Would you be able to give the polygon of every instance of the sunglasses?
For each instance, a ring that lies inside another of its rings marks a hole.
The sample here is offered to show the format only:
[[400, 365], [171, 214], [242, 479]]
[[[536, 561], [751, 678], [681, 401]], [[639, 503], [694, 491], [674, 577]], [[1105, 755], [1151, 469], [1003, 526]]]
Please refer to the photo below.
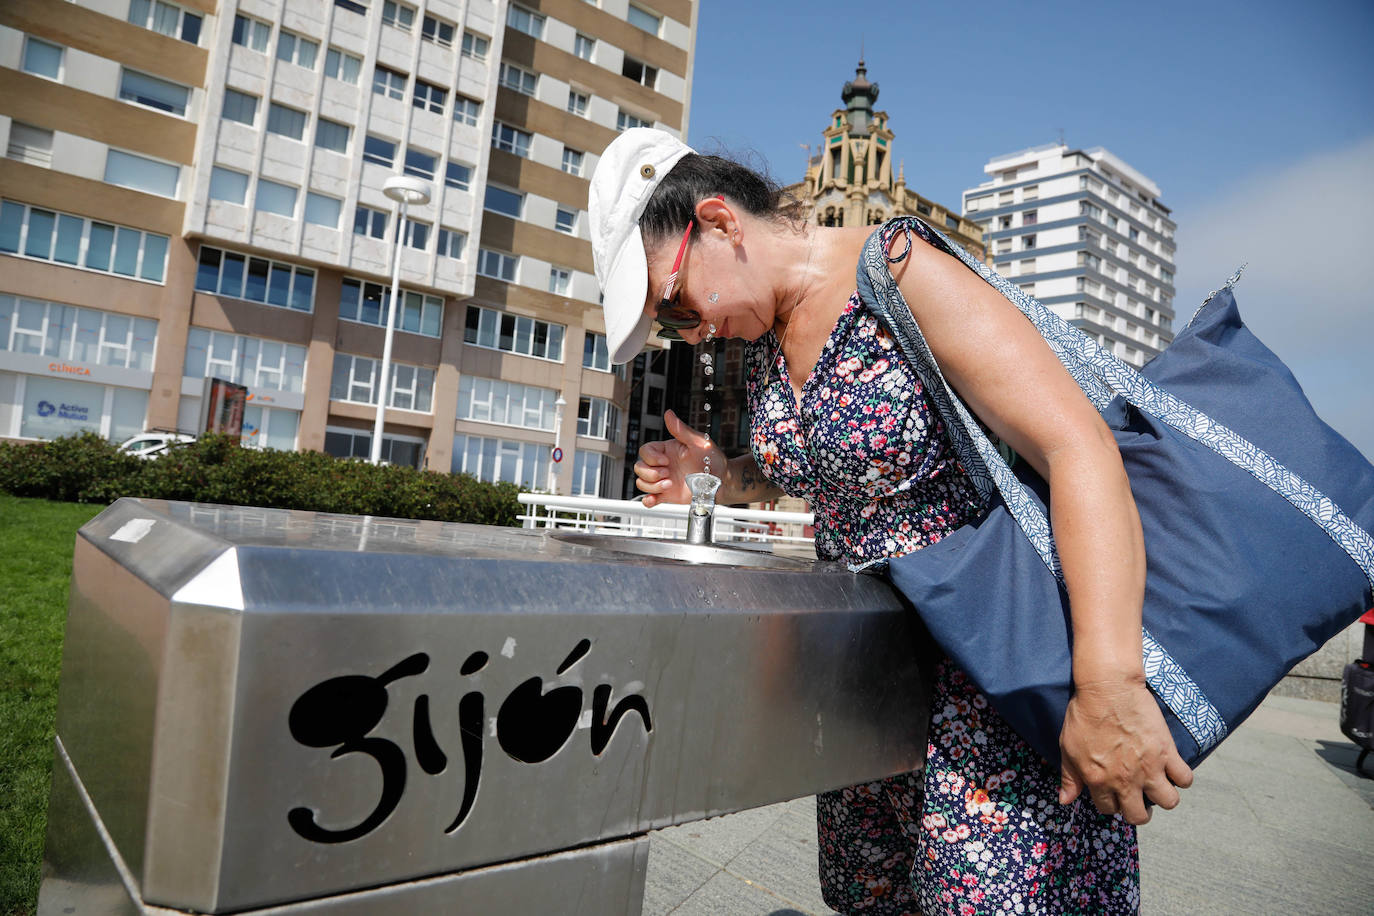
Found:
[[676, 284], [681, 265], [694, 227], [694, 221], [690, 220], [684, 233], [669, 276], [666, 281], [660, 301], [656, 309], [656, 319], [661, 327], [657, 334], [660, 339], [675, 341], [683, 340], [680, 332], [697, 327], [701, 324], [701, 316], [696, 312], [681, 305], [679, 301], [680, 291], [676, 290]]

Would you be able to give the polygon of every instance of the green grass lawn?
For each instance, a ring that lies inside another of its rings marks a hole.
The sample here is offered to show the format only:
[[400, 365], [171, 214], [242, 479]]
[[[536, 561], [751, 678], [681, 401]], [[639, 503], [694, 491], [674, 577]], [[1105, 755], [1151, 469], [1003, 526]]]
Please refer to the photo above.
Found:
[[78, 528], [106, 507], [97, 505], [48, 502], [0, 494], [0, 915], [30, 914], [36, 905], [52, 764], [57, 688], [75, 534]]

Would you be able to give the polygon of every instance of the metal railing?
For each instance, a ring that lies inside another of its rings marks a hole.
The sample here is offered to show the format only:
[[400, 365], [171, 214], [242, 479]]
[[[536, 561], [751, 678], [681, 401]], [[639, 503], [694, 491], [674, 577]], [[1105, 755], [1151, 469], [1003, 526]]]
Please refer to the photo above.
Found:
[[[625, 536], [675, 538], [684, 538], [687, 526], [687, 505], [663, 505], [648, 507], [637, 501], [617, 500], [583, 496], [561, 496], [533, 493], [520, 493], [517, 498], [527, 511], [518, 516], [525, 528], [558, 528]], [[814, 523], [813, 513], [772, 511], [716, 506], [713, 538], [718, 542], [744, 542], [812, 545], [815, 539], [806, 534], [806, 528]]]

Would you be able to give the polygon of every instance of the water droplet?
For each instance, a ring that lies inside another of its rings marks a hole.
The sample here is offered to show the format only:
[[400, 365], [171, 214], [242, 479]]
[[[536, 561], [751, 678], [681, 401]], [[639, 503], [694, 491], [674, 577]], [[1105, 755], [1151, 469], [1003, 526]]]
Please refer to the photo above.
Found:
[[713, 375], [713, 367], [709, 364], [704, 367], [703, 371], [706, 376], [710, 376]]
[[709, 401], [703, 404], [703, 409], [708, 412], [712, 409]]
[[714, 390], [715, 386], [708, 382], [705, 386], [705, 390], [709, 392]]

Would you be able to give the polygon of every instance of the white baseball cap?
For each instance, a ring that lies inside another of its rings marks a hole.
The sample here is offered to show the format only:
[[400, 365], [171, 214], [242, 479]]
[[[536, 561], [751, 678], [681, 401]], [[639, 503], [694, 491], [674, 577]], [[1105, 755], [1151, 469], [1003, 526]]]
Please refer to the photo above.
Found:
[[645, 310], [648, 280], [646, 255], [639, 224], [650, 196], [680, 158], [694, 151], [677, 138], [659, 129], [637, 127], [625, 130], [603, 151], [590, 182], [588, 207], [595, 272], [602, 291], [609, 354], [615, 364], [628, 363], [644, 348], [653, 319]]

